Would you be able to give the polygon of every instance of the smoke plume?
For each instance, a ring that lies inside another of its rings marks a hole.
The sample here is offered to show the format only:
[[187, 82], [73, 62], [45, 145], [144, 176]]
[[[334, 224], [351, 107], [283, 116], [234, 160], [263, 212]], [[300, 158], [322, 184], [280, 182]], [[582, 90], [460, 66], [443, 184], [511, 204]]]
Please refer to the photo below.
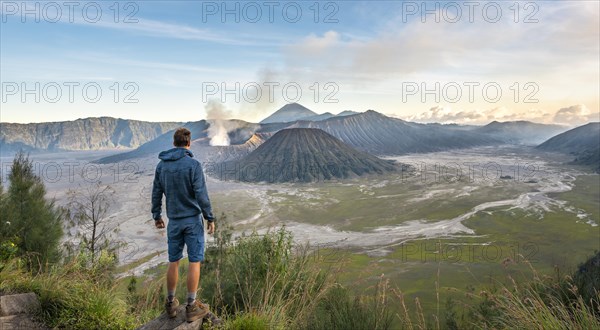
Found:
[[215, 100], [209, 100], [205, 108], [207, 115], [207, 121], [209, 121], [210, 125], [208, 129], [208, 136], [210, 139], [209, 145], [214, 146], [226, 146], [230, 145], [230, 140], [228, 134], [228, 130], [232, 129], [229, 124], [226, 119], [231, 115], [225, 108], [222, 104]]

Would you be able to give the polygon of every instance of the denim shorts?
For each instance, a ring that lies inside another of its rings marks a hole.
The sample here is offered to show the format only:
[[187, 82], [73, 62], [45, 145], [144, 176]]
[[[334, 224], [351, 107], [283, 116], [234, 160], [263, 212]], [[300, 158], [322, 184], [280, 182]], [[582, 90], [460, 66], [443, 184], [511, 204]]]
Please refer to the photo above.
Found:
[[199, 262], [204, 260], [204, 247], [205, 243], [204, 236], [204, 228], [201, 216], [199, 214], [194, 216], [174, 219], [170, 219], [167, 226], [168, 246], [168, 254], [169, 262], [175, 262], [183, 258], [183, 251], [184, 243], [187, 247], [187, 253], [189, 262]]

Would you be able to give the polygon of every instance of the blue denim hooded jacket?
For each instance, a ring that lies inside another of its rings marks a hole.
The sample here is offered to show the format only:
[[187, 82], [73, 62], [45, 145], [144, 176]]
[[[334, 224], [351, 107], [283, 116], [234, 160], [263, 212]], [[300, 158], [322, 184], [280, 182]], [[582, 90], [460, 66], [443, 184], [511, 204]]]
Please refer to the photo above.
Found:
[[204, 174], [200, 163], [193, 158], [192, 152], [184, 148], [172, 148], [172, 149], [164, 151], [159, 154], [160, 161], [156, 168], [152, 192], [152, 215], [154, 220], [161, 219], [162, 207], [162, 201], [163, 193], [166, 197], [166, 205], [167, 215], [169, 219], [174, 219], [192, 216], [202, 213], [203, 217], [210, 222], [215, 221], [215, 217], [212, 213], [211, 204], [208, 195]]

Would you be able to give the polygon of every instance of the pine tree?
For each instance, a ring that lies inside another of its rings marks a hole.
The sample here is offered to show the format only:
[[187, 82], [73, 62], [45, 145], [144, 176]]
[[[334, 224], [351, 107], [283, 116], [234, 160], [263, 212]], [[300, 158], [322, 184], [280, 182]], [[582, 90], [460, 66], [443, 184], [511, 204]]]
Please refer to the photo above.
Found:
[[8, 225], [6, 222], [5, 210], [4, 203], [5, 197], [4, 188], [1, 176], [0, 178], [0, 239], [1, 237], [4, 242], [4, 238], [3, 232], [4, 234], [3, 228], [4, 228]]
[[61, 224], [62, 212], [59, 208], [55, 206], [54, 202], [45, 199], [46, 190], [41, 178], [34, 173], [33, 163], [23, 152], [19, 152], [14, 158], [11, 170], [8, 178], [9, 184], [7, 192], [3, 198], [2, 205], [2, 229], [0, 233], [2, 240], [12, 238], [18, 246], [20, 255], [38, 256], [41, 263], [58, 261], [60, 255], [59, 244], [63, 233]]

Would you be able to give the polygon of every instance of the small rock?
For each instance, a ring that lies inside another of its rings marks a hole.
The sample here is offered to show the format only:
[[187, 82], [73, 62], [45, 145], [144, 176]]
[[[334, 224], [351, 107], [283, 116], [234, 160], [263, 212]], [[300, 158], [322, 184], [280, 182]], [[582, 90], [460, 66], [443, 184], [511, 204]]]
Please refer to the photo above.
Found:
[[3, 330], [46, 330], [50, 328], [48, 328], [38, 323], [33, 321], [28, 315], [24, 314], [13, 315], [0, 317], [0, 329]]
[[187, 323], [185, 316], [185, 304], [182, 305], [177, 308], [177, 316], [171, 319], [164, 313], [157, 318], [149, 322], [137, 329], [138, 330], [197, 330], [202, 328], [203, 320], [208, 320], [212, 326], [218, 326], [222, 324], [222, 321], [211, 312], [203, 319], [198, 320], [194, 322]]
[[0, 316], [7, 316], [19, 314], [24, 314], [40, 308], [40, 304], [38, 299], [35, 293], [23, 293], [25, 294], [20, 294], [0, 296]]

